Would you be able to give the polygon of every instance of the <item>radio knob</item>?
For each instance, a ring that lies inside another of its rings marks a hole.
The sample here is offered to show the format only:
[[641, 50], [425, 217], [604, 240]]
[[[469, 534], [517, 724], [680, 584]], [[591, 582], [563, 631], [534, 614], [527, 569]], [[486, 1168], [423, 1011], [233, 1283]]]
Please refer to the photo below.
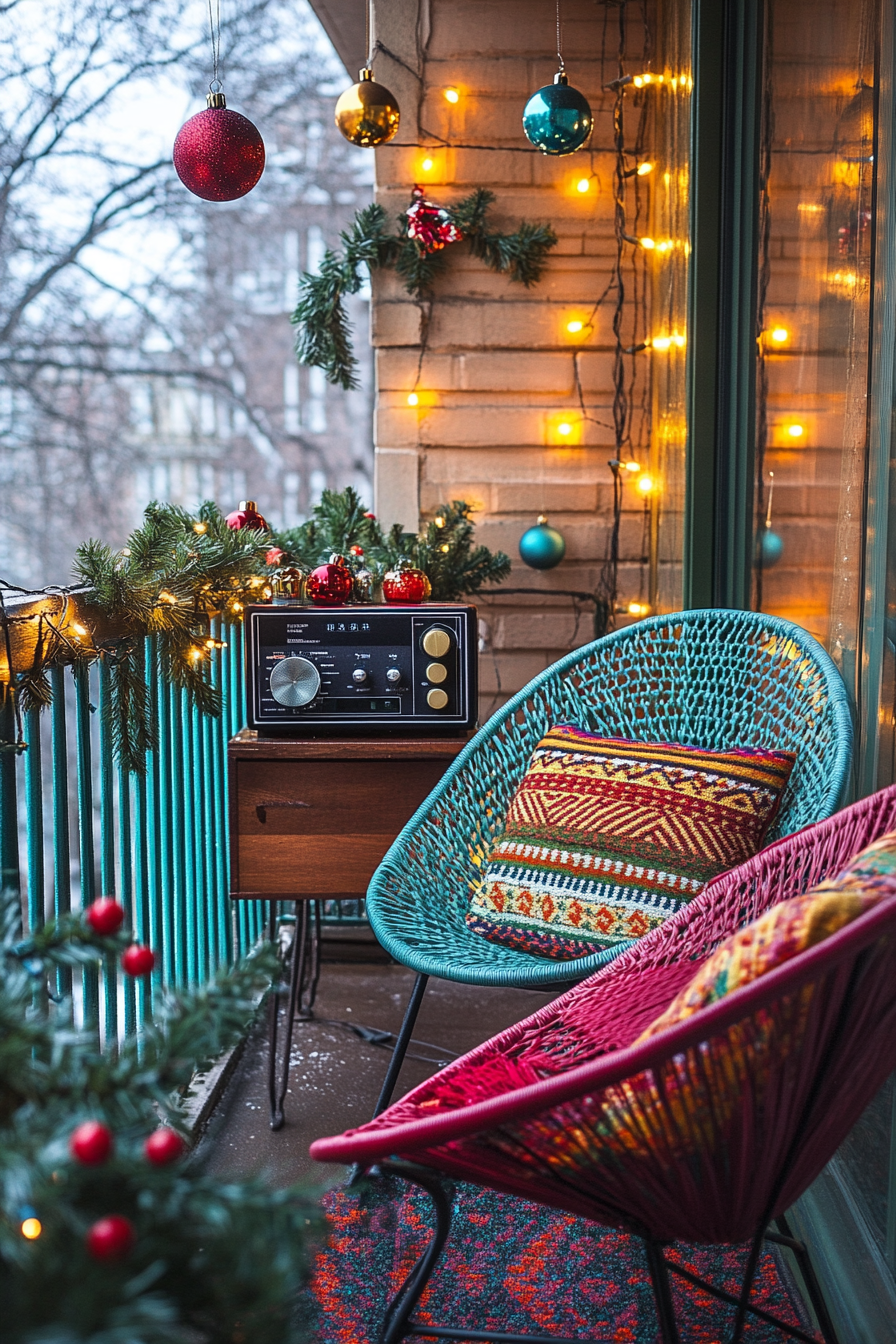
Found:
[[401, 682], [402, 678], [401, 670], [397, 667], [389, 667], [386, 672], [386, 680], [389, 684], [396, 685]]
[[440, 684], [446, 680], [448, 673], [447, 669], [443, 663], [432, 662], [426, 667], [426, 675], [428, 680], [432, 683]]
[[427, 693], [427, 703], [432, 709], [439, 710], [444, 709], [448, 702], [448, 696], [444, 690], [435, 687]]
[[320, 675], [316, 666], [309, 660], [300, 656], [290, 656], [279, 661], [272, 670], [270, 677], [270, 688], [273, 698], [280, 704], [289, 708], [298, 708], [308, 704], [314, 699], [320, 688]]
[[368, 675], [365, 669], [358, 667], [352, 671], [352, 680], [357, 685], [364, 685], [368, 680]]
[[430, 657], [437, 658], [444, 657], [451, 647], [451, 637], [447, 631], [442, 628], [433, 626], [424, 633], [421, 643], [424, 650]]

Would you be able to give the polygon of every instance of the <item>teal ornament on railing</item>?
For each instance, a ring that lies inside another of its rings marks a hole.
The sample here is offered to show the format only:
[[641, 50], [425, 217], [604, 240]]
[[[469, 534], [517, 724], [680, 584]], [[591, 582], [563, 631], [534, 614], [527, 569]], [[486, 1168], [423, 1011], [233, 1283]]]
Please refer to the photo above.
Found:
[[545, 154], [560, 156], [574, 153], [589, 139], [593, 126], [593, 117], [589, 103], [582, 93], [569, 85], [565, 71], [561, 69], [555, 76], [553, 84], [540, 88], [528, 101], [523, 113], [523, 129], [529, 141]]
[[759, 558], [762, 569], [772, 568], [780, 560], [783, 550], [783, 541], [780, 535], [766, 527], [761, 536], [759, 546]]
[[519, 553], [524, 562], [532, 568], [542, 570], [551, 569], [561, 562], [564, 557], [566, 549], [565, 541], [561, 533], [549, 525], [546, 517], [542, 515], [535, 526], [528, 529], [522, 536], [519, 543]]

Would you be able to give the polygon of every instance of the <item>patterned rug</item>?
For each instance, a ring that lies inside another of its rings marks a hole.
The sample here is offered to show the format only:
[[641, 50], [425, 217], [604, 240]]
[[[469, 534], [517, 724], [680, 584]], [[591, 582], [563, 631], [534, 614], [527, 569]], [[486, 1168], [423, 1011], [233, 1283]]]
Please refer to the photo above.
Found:
[[[659, 1332], [644, 1251], [637, 1240], [578, 1218], [467, 1185], [456, 1186], [452, 1233], [416, 1314], [418, 1319], [455, 1327], [549, 1334], [620, 1344], [659, 1344]], [[316, 1310], [312, 1332], [319, 1344], [375, 1344], [385, 1308], [426, 1243], [432, 1226], [431, 1205], [423, 1193], [393, 1178], [360, 1192], [333, 1190], [323, 1200], [331, 1231], [328, 1244], [318, 1257], [313, 1287]], [[721, 1344], [731, 1336], [732, 1309], [672, 1276], [681, 1337], [685, 1344]], [[731, 1292], [738, 1292], [746, 1247], [712, 1249], [680, 1246], [667, 1253], [688, 1268]], [[752, 1302], [808, 1329], [802, 1306], [791, 1296], [771, 1253], [761, 1259]], [[745, 1339], [750, 1344], [781, 1344], [787, 1337], [767, 1324], [749, 1319]]]

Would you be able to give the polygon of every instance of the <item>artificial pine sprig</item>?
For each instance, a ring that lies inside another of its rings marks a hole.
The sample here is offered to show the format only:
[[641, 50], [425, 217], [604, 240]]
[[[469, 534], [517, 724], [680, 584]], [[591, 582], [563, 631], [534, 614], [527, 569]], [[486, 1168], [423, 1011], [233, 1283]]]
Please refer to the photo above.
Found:
[[[195, 1344], [199, 1343], [303, 1344], [306, 1337], [295, 1316], [295, 1302], [308, 1273], [309, 1239], [321, 1218], [310, 1193], [296, 1187], [274, 1190], [260, 1179], [223, 1181], [193, 1160], [152, 1162], [144, 1145], [163, 1117], [180, 1129], [179, 1101], [192, 1072], [242, 1036], [277, 962], [271, 950], [218, 977], [207, 988], [164, 1004], [146, 1035], [125, 1039], [118, 1051], [102, 1051], [73, 1025], [71, 1001], [52, 1003], [40, 989], [57, 969], [120, 951], [129, 934], [97, 935], [81, 915], [68, 916], [22, 940], [20, 899], [11, 892], [0, 896], [0, 1295], [3, 1344]], [[87, 1245], [90, 1227], [109, 1214], [128, 1219], [134, 1244], [121, 1259], [97, 1261]], [[113, 1150], [95, 1162], [80, 1161], [70, 1142], [77, 1126], [88, 1119], [109, 1128]], [[40, 1235], [23, 1236], [23, 1219], [37, 1220]]]
[[[342, 233], [341, 256], [327, 248], [318, 275], [304, 274], [300, 283], [298, 304], [290, 320], [297, 328], [295, 353], [301, 363], [322, 368], [329, 381], [348, 390], [357, 386], [357, 362], [352, 353], [349, 322], [343, 303], [344, 295], [357, 293], [363, 283], [362, 264], [371, 271], [392, 265], [405, 282], [406, 291], [417, 299], [429, 297], [435, 282], [446, 266], [446, 250], [429, 251], [420, 241], [409, 237], [406, 212], [398, 216], [399, 234], [387, 233], [387, 217], [381, 205], [371, 205], [358, 213], [350, 230]], [[481, 188], [444, 211], [471, 246], [473, 254], [494, 270], [529, 288], [541, 278], [549, 251], [556, 245], [557, 238], [550, 225], [523, 222], [515, 232], [504, 234], [487, 228], [488, 211], [495, 198], [492, 192]]]
[[341, 493], [325, 491], [310, 520], [301, 526], [274, 534], [276, 545], [283, 550], [289, 561], [310, 568], [325, 561], [335, 551], [352, 559], [351, 548], [359, 545], [364, 553], [355, 564], [362, 564], [380, 578], [402, 558], [407, 558], [430, 578], [433, 600], [450, 601], [478, 592], [486, 585], [501, 582], [510, 571], [510, 559], [502, 552], [491, 552], [484, 546], [473, 546], [474, 524], [470, 521], [471, 507], [462, 500], [438, 506], [420, 534], [404, 532], [398, 524], [386, 533], [365, 507], [351, 486]]

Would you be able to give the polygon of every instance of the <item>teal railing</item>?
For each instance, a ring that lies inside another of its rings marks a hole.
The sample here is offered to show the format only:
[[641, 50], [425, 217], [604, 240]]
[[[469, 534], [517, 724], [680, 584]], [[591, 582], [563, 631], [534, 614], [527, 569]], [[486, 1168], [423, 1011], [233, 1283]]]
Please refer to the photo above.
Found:
[[[124, 905], [138, 940], [152, 947], [157, 959], [152, 976], [136, 981], [121, 974], [115, 962], [62, 974], [59, 990], [72, 993], [78, 1019], [101, 1040], [113, 1041], [151, 1019], [153, 1002], [162, 991], [197, 985], [247, 951], [262, 936], [271, 913], [267, 902], [232, 902], [229, 897], [226, 742], [245, 723], [242, 627], [232, 626], [225, 631], [226, 646], [213, 654], [212, 673], [225, 706], [219, 720], [201, 714], [160, 677], [154, 639], [146, 641], [146, 679], [159, 738], [157, 750], [147, 754], [145, 775], [124, 772], [115, 762], [106, 711], [110, 692], [109, 670], [104, 663], [72, 669], [60, 666], [50, 669], [53, 703], [43, 714], [29, 710], [24, 723], [26, 751], [0, 753], [0, 860], [4, 885], [20, 891], [26, 924], [34, 930], [50, 916], [89, 905], [98, 895], [113, 895]], [[12, 741], [14, 724], [5, 723], [0, 738]], [[212, 636], [221, 638], [220, 621], [213, 621]], [[1, 712], [11, 719], [9, 704]]]

